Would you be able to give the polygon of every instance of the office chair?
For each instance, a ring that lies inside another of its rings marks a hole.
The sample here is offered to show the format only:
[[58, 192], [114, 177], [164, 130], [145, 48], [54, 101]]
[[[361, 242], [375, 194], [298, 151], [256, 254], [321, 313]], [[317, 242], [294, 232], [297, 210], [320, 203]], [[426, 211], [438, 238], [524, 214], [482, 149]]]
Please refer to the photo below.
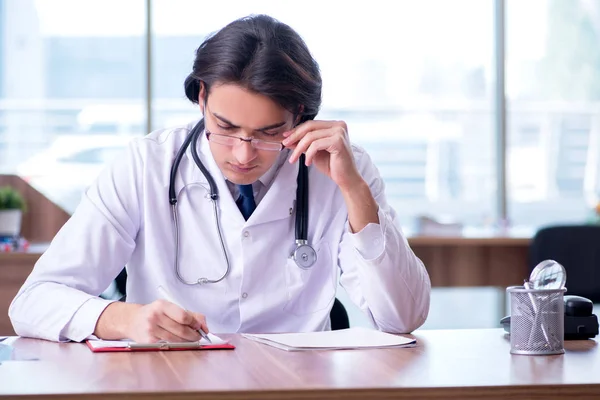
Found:
[[331, 328], [333, 330], [347, 329], [350, 327], [348, 314], [343, 304], [335, 297], [334, 303], [330, 312]]
[[594, 225], [566, 225], [562, 226], [550, 226], [539, 230], [534, 237], [529, 249], [530, 271], [540, 262], [547, 259], [553, 259], [565, 267], [567, 278], [566, 282], [567, 294], [583, 296], [595, 303], [600, 303], [600, 226]]
[[[348, 314], [343, 304], [335, 297], [332, 308], [330, 312], [331, 328], [333, 330], [346, 329], [350, 327]], [[127, 275], [125, 267], [115, 279], [115, 284], [117, 289], [124, 298], [126, 294], [126, 287]]]

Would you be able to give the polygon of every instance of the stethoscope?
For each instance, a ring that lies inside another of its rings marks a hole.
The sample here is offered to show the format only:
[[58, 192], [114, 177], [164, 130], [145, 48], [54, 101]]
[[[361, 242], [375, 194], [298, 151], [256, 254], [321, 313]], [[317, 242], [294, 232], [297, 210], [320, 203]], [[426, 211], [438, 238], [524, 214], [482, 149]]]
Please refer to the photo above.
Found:
[[[218, 188], [212, 176], [201, 161], [197, 151], [197, 140], [204, 131], [204, 120], [202, 119], [193, 128], [178, 151], [171, 167], [169, 187], [169, 200], [172, 210], [175, 246], [175, 255], [174, 260], [175, 270], [178, 280], [183, 283], [189, 285], [213, 283], [217, 283], [224, 279], [229, 273], [231, 268], [230, 262], [224, 242], [218, 211], [217, 202], [219, 198]], [[209, 197], [213, 204], [213, 213], [216, 224], [222, 252], [226, 262], [226, 270], [220, 278], [214, 280], [202, 277], [195, 281], [188, 281], [181, 275], [179, 265], [179, 230], [177, 206], [177, 196], [175, 192], [175, 181], [177, 170], [182, 158], [190, 144], [192, 157], [195, 163], [207, 180], [210, 188]], [[305, 157], [303, 153], [299, 160], [299, 169], [297, 179], [295, 227], [295, 237], [296, 247], [291, 256], [299, 268], [307, 269], [313, 266], [317, 259], [317, 253], [308, 241], [308, 168], [305, 164]]]

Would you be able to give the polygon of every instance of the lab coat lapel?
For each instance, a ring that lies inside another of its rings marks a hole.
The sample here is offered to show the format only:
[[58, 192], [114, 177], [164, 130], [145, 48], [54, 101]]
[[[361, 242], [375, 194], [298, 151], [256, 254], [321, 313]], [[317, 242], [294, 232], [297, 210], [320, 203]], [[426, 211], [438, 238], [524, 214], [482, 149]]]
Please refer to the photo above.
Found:
[[256, 225], [286, 218], [291, 218], [293, 213], [296, 195], [298, 163], [291, 164], [286, 160], [279, 171], [270, 187], [247, 222], [250, 225]]

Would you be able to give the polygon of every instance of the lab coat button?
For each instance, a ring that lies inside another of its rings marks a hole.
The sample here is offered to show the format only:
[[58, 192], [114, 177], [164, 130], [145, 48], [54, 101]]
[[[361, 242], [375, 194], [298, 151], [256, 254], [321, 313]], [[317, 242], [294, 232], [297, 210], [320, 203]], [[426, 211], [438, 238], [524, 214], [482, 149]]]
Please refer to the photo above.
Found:
[[245, 291], [242, 295], [242, 298], [245, 298], [243, 299], [247, 298], [248, 295]]
[[250, 234], [248, 231], [244, 231], [243, 234], [243, 236], [247, 238], [248, 236], [249, 238]]

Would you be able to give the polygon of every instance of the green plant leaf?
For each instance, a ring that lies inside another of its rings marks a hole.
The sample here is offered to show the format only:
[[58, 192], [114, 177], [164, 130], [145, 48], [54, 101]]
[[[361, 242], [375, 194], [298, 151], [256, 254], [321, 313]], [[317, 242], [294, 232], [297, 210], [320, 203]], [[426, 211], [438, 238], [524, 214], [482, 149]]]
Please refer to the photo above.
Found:
[[4, 186], [0, 188], [0, 210], [5, 210], [18, 209], [24, 212], [26, 211], [26, 203], [24, 198], [17, 190], [10, 186]]

